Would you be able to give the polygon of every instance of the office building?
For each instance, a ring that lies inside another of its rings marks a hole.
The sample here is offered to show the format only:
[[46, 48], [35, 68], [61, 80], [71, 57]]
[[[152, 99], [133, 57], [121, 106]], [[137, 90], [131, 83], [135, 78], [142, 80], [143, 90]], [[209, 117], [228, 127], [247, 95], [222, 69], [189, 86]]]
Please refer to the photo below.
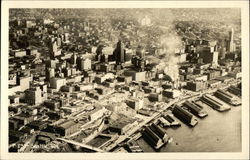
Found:
[[163, 91], [163, 95], [170, 98], [176, 98], [180, 96], [181, 96], [181, 92], [178, 90], [167, 89]]
[[63, 122], [58, 125], [54, 127], [57, 133], [61, 135], [62, 136], [68, 136], [76, 132], [80, 129], [79, 126], [80, 125], [72, 120], [68, 120], [64, 122]]
[[140, 56], [136, 56], [132, 58], [132, 61], [131, 59], [133, 66], [134, 64], [135, 69], [141, 72], [143, 72], [145, 68], [146, 63], [144, 59], [139, 57]]
[[27, 55], [25, 54], [27, 54], [25, 50], [15, 50], [14, 52], [14, 56], [17, 57], [23, 57]]
[[187, 83], [186, 88], [193, 91], [199, 91], [203, 90], [207, 88], [207, 82], [199, 81], [190, 81], [188, 82]]
[[66, 84], [66, 79], [64, 78], [54, 78], [56, 77], [50, 79], [50, 87], [57, 90], [57, 91], [60, 90], [61, 87]]
[[70, 59], [70, 63], [72, 64], [76, 64], [77, 60], [77, 57], [75, 52], [74, 52]]
[[43, 98], [42, 95], [42, 91], [38, 85], [37, 87], [33, 87], [25, 91], [25, 97], [26, 103], [33, 105], [36, 105], [42, 103]]
[[80, 62], [79, 67], [81, 71], [86, 71], [91, 70], [91, 60], [87, 58], [85, 59], [80, 59], [79, 62]]
[[46, 80], [49, 81], [50, 81], [51, 78], [55, 77], [55, 69], [53, 68], [46, 68]]
[[127, 105], [137, 111], [138, 110], [142, 108], [143, 108], [144, 100], [143, 99], [139, 99], [131, 98], [127, 100], [126, 103]]
[[228, 48], [229, 53], [230, 52], [234, 52], [235, 50], [234, 37], [234, 29], [232, 28], [230, 32], [229, 30], [229, 35]]
[[218, 52], [213, 50], [213, 47], [203, 47], [199, 54], [199, 57], [202, 58], [204, 63], [218, 64]]
[[18, 77], [17, 80], [17, 84], [20, 85], [21, 91], [25, 91], [25, 90], [30, 88], [31, 77]]
[[113, 53], [113, 55], [117, 64], [120, 64], [125, 62], [125, 51], [123, 42], [120, 40], [119, 42], [118, 40], [117, 46]]

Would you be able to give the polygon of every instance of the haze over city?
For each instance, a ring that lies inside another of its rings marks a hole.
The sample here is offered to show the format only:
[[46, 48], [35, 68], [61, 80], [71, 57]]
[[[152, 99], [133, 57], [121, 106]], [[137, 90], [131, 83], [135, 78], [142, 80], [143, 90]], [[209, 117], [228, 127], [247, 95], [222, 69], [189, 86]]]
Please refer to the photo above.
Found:
[[92, 8], [86, 9], [35, 9], [9, 9], [9, 16], [9, 108], [9, 152], [159, 152], [241, 152], [241, 71], [241, 10], [226, 8], [188, 8], [132, 8], [123, 9], [119, 8], [107, 9]]

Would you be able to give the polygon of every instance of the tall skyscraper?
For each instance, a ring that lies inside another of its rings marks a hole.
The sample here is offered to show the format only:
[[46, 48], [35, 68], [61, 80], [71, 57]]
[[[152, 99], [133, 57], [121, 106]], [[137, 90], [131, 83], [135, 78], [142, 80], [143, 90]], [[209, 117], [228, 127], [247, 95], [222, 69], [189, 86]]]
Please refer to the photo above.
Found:
[[217, 51], [213, 51], [212, 47], [203, 47], [201, 51], [199, 53], [199, 58], [202, 58], [204, 63], [207, 63], [218, 64], [218, 53]]
[[56, 43], [58, 44], [56, 45], [60, 47], [61, 45], [61, 38], [59, 37], [58, 36], [56, 40], [58, 41]]
[[234, 32], [233, 27], [230, 32], [229, 30], [229, 52], [234, 52]]
[[233, 27], [230, 32], [229, 30], [229, 40], [232, 41], [233, 41], [234, 36], [233, 38], [234, 35], [234, 32]]
[[53, 58], [61, 54], [61, 53], [57, 44], [56, 40], [53, 40], [52, 44], [51, 42], [50, 50], [51, 54], [51, 58]]
[[72, 56], [71, 55], [70, 63], [72, 64], [76, 64], [77, 62], [77, 56], [75, 52], [74, 52]]
[[117, 64], [120, 64], [125, 62], [125, 52], [124, 45], [120, 39], [117, 44], [117, 46], [114, 52], [114, 56]]
[[51, 81], [49, 80], [53, 77], [55, 77], [55, 69], [53, 68], [46, 68], [46, 80], [49, 81]]
[[219, 59], [224, 59], [225, 58], [226, 50], [226, 40], [222, 40], [220, 43], [219, 54]]

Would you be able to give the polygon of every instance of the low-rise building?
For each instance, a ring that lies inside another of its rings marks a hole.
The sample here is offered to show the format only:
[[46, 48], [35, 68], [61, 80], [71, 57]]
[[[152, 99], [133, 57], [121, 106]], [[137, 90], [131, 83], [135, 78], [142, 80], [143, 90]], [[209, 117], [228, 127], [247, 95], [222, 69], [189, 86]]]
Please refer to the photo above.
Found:
[[210, 80], [214, 79], [221, 76], [221, 71], [219, 70], [209, 70], [204, 74], [207, 75], [207, 79]]
[[223, 83], [227, 83], [233, 81], [234, 78], [229, 76], [221, 76], [223, 77], [219, 77], [215, 79], [218, 80], [222, 82]]
[[193, 79], [196, 81], [207, 81], [208, 80], [208, 76], [206, 75], [200, 75], [196, 77]]
[[130, 118], [123, 116], [119, 116], [119, 119], [118, 119], [114, 121], [110, 122], [110, 126], [109, 129], [114, 132], [116, 132], [120, 135], [123, 135], [124, 134], [131, 129], [131, 128], [136, 126], [137, 124], [138, 126], [138, 122], [131, 118]]
[[46, 100], [44, 103], [45, 106], [51, 110], [56, 111], [54, 110], [58, 110], [60, 106], [60, 102], [55, 100]]
[[176, 98], [180, 96], [181, 96], [181, 92], [178, 90], [167, 89], [163, 91], [163, 95], [169, 98]]
[[64, 78], [51, 78], [50, 81], [50, 87], [57, 90], [57, 91], [61, 89], [60, 88], [66, 84], [66, 79]]
[[44, 99], [43, 96], [42, 91], [39, 86], [37, 86], [26, 90], [25, 93], [25, 97], [26, 103], [33, 105], [41, 104], [42, 103]]
[[72, 86], [65, 85], [61, 87], [61, 91], [66, 92], [70, 92], [70, 93], [74, 91], [74, 87]]
[[60, 134], [62, 136], [68, 136], [76, 132], [80, 129], [78, 123], [77, 123], [72, 120], [67, 120], [63, 122], [54, 126], [56, 133]]
[[19, 96], [13, 95], [11, 96], [9, 96], [10, 104], [14, 104], [12, 103], [16, 104], [19, 104], [19, 98], [20, 100]]
[[209, 80], [208, 82], [208, 86], [214, 88], [219, 87], [221, 85], [221, 81], [215, 80]]
[[93, 121], [103, 116], [106, 110], [104, 107], [96, 106], [95, 107], [92, 111], [91, 111], [87, 113], [88, 117], [89, 120], [92, 121]]
[[148, 98], [150, 101], [162, 101], [162, 94], [155, 93], [151, 93]]
[[76, 89], [76, 91], [83, 91], [92, 90], [94, 87], [94, 85], [90, 84], [80, 84], [75, 87]]
[[199, 91], [203, 90], [207, 88], [207, 82], [199, 81], [190, 81], [186, 83], [188, 84], [187, 85], [186, 88], [193, 91]]
[[143, 108], [144, 102], [144, 100], [142, 99], [129, 98], [126, 102], [127, 105], [137, 111], [138, 110], [142, 108]]
[[17, 115], [16, 115], [10, 118], [11, 119], [19, 122], [17, 123], [20, 125], [25, 125], [29, 123], [34, 120], [34, 116], [27, 114], [22, 113]]
[[230, 72], [229, 71], [228, 76], [235, 78], [233, 79], [238, 79], [242, 77], [242, 73], [240, 72]]
[[41, 130], [46, 128], [48, 124], [49, 123], [42, 121], [38, 120], [34, 120], [36, 121], [33, 121], [26, 125], [29, 127], [29, 128], [40, 131]]
[[139, 72], [131, 70], [126, 70], [128, 71], [124, 71], [124, 75], [127, 76], [132, 76], [132, 80], [137, 81], [145, 81], [146, 77], [146, 72], [145, 71], [143, 72]]

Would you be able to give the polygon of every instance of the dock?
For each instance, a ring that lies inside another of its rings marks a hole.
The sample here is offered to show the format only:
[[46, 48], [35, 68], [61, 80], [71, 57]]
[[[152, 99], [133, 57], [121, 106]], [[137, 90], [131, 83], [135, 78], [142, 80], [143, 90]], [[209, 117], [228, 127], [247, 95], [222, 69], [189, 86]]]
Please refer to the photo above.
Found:
[[173, 116], [169, 114], [165, 114], [164, 116], [163, 114], [163, 118], [169, 122], [170, 123], [170, 127], [178, 127], [182, 125], [173, 117]]
[[186, 107], [188, 111], [189, 111], [196, 116], [200, 117], [198, 118], [203, 118], [207, 116], [208, 115], [206, 111], [204, 111], [203, 107], [202, 107], [199, 105], [198, 105], [195, 103], [189, 101], [185, 101], [183, 104], [183, 107]]
[[226, 104], [225, 104], [218, 99], [211, 95], [207, 94], [205, 95], [203, 95], [200, 99], [200, 100], [208, 105], [214, 109], [221, 112], [230, 110], [231, 109], [230, 106], [226, 106]]
[[144, 126], [144, 130], [142, 131], [142, 135], [145, 141], [156, 150], [158, 150], [164, 145], [167, 143], [168, 143], [169, 137], [165, 131], [158, 126], [153, 123], [150, 125]]
[[187, 124], [192, 127], [195, 127], [193, 126], [197, 125], [198, 121], [191, 113], [179, 106], [175, 106], [172, 112], [174, 115], [176, 117], [182, 121], [183, 122]]

